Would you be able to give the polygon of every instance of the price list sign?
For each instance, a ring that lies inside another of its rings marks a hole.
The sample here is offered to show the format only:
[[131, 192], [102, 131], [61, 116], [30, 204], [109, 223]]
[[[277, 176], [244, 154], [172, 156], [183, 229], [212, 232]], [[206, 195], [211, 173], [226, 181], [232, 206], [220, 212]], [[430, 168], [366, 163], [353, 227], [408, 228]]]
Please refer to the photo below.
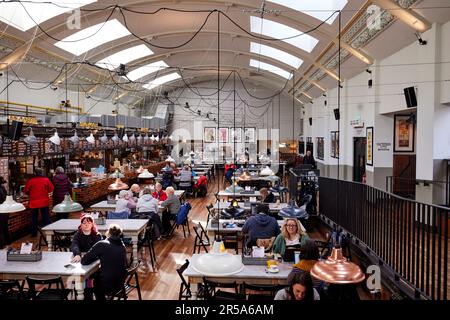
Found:
[[11, 139], [4, 137], [3, 136], [2, 143], [2, 149], [1, 151], [3, 156], [12, 156], [13, 154], [13, 142]]

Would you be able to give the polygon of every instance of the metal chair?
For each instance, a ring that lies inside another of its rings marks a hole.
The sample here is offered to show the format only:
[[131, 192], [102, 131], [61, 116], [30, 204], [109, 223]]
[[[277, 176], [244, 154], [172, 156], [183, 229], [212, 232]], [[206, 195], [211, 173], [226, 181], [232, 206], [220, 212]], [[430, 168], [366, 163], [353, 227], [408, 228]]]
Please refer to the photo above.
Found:
[[138, 299], [142, 301], [142, 298], [139, 281], [138, 273], [137, 271], [140, 265], [141, 261], [140, 259], [138, 262], [134, 262], [127, 270], [127, 274], [126, 279], [122, 288], [117, 292], [109, 297], [110, 300], [113, 300], [117, 298], [117, 300], [127, 300], [130, 293], [131, 292], [136, 289], [138, 294]]
[[145, 234], [144, 232], [144, 236], [142, 239], [138, 240], [138, 251], [143, 247], [148, 247], [149, 249], [149, 256], [150, 258], [153, 271], [156, 271], [156, 256], [155, 252], [153, 239], [154, 235], [154, 226], [153, 224], [149, 222], [146, 227]]
[[48, 244], [45, 236], [43, 232], [41, 227], [38, 227], [39, 239], [37, 246], [37, 250], [41, 250], [42, 246], [48, 246]]
[[214, 204], [212, 203], [208, 205], [207, 204], [206, 208], [208, 212], [208, 214], [206, 223], [208, 226], [209, 221], [211, 218], [212, 215], [213, 217], [213, 210]]
[[[276, 285], [264, 285], [260, 284], [258, 285], [254, 284], [250, 284], [245, 282], [242, 285], [242, 291], [245, 296], [246, 296], [247, 300], [264, 300], [268, 301], [269, 300], [273, 300], [278, 290], [279, 290], [285, 287], [284, 286]], [[249, 293], [246, 291], [252, 291], [258, 293]]]
[[[217, 282], [210, 280], [203, 276], [204, 296], [205, 300], [245, 300], [245, 296], [239, 293], [239, 287], [236, 282], [226, 283]], [[227, 288], [234, 289], [234, 292], [220, 290], [220, 288]]]
[[26, 297], [24, 293], [23, 288], [20, 284], [18, 280], [0, 280], [0, 301], [3, 300], [25, 300]]
[[207, 246], [211, 245], [210, 244], [210, 240], [208, 236], [200, 222], [198, 224], [193, 226], [194, 231], [196, 235], [196, 237], [194, 241], [194, 245], [193, 254], [195, 254], [197, 249], [197, 253], [200, 253], [202, 247], [204, 249], [207, 254], [208, 252]]
[[72, 231], [64, 232], [54, 231], [53, 236], [53, 245], [54, 251], [63, 251], [67, 252], [70, 251], [71, 246], [73, 237], [75, 235], [76, 231]]
[[179, 295], [178, 299], [180, 300], [184, 299], [187, 300], [192, 297], [192, 293], [190, 287], [190, 285], [186, 280], [183, 275], [183, 272], [188, 268], [189, 264], [189, 260], [187, 258], [186, 261], [180, 268], [176, 269], [177, 273], [179, 276], [181, 280], [180, 288], [179, 291]]
[[[56, 278], [39, 279], [26, 276], [26, 280], [29, 288], [28, 293], [30, 300], [68, 300], [68, 295], [73, 291], [70, 289], [65, 289], [63, 281], [61, 276], [55, 277]], [[48, 286], [40, 291], [36, 289], [36, 285], [46, 285]], [[52, 288], [54, 284], [57, 288]], [[76, 300], [76, 294], [75, 297]]]

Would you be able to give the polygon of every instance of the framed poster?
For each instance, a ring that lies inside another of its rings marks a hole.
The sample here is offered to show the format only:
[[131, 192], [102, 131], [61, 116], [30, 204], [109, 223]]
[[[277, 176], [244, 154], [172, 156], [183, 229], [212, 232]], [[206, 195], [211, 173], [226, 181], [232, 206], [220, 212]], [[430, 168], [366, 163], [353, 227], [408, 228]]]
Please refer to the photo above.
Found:
[[204, 138], [203, 138], [205, 143], [212, 143], [216, 142], [216, 128], [214, 127], [205, 127], [204, 130]]
[[233, 143], [233, 142], [240, 143], [242, 142], [242, 128], [230, 128], [230, 142]]
[[249, 143], [254, 143], [255, 141], [255, 128], [245, 128], [244, 131], [244, 135], [245, 139], [244, 142]]
[[222, 143], [226, 143], [228, 142], [229, 128], [227, 127], [221, 127], [223, 128], [219, 128], [219, 142]]
[[331, 148], [330, 155], [332, 158], [339, 158], [339, 131], [331, 131], [331, 135], [330, 144]]
[[317, 149], [317, 153], [316, 155], [317, 159], [324, 160], [324, 138], [322, 137], [317, 137], [316, 139]]
[[366, 160], [366, 164], [370, 166], [373, 166], [373, 127], [367, 127], [366, 130], [366, 143], [367, 149]]
[[414, 123], [415, 122], [411, 121], [412, 115], [394, 115], [394, 152], [414, 152]]

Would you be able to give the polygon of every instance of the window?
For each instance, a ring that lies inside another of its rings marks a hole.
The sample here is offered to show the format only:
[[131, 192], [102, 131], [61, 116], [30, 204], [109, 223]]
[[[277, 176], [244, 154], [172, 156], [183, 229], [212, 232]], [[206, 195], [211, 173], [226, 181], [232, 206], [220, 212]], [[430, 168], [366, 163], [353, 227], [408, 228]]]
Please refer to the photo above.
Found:
[[51, 1], [45, 0], [35, 0], [28, 2], [2, 2], [0, 5], [0, 20], [10, 25], [23, 31], [25, 31], [33, 27], [37, 24], [40, 24], [54, 17], [67, 12], [70, 14], [73, 9], [79, 8], [91, 3], [96, 2], [96, 0], [79, 0], [75, 1], [69, 0], [59, 0], [56, 4], [48, 3]]
[[259, 54], [278, 60], [293, 67], [294, 68], [298, 69], [303, 62], [304, 61], [290, 54], [278, 49], [265, 45], [259, 44], [252, 41], [250, 45], [250, 50], [252, 53]]
[[301, 12], [323, 21], [327, 20], [327, 23], [331, 25], [338, 16], [336, 12], [329, 20], [328, 18], [332, 15], [334, 11], [340, 10], [344, 8], [348, 1], [346, 0], [300, 0], [269, 0], [269, 1]]
[[171, 73], [164, 76], [159, 77], [152, 81], [148, 84], [144, 85], [143, 87], [149, 90], [150, 90], [158, 86], [171, 81], [181, 78], [179, 74], [177, 73]]
[[165, 62], [161, 60], [161, 61], [154, 62], [136, 69], [128, 73], [127, 77], [132, 81], [135, 81], [145, 76], [163, 69], [169, 67]]
[[131, 34], [117, 19], [116, 19], [112, 19], [84, 29], [73, 34], [56, 43], [54, 45], [77, 56], [82, 54], [98, 46]]
[[250, 59], [250, 66], [260, 69], [262, 69], [276, 74], [284, 78], [289, 79], [291, 78], [292, 74], [289, 72], [273, 65], [258, 61], [259, 60]]
[[109, 70], [113, 70], [117, 68], [121, 64], [126, 64], [129, 62], [148, 56], [152, 55], [153, 53], [146, 45], [142, 44], [137, 46], [126, 49], [109, 56], [97, 62], [96, 65], [104, 68], [108, 68]]
[[283, 40], [283, 41], [309, 53], [312, 51], [318, 42], [318, 39], [313, 37], [308, 34], [302, 34], [302, 32], [298, 30], [282, 24], [270, 20], [264, 19], [264, 20], [258, 17], [251, 16], [250, 27], [251, 25], [251, 32], [257, 33], [267, 37], [278, 38], [276, 39], [294, 37], [289, 39]]

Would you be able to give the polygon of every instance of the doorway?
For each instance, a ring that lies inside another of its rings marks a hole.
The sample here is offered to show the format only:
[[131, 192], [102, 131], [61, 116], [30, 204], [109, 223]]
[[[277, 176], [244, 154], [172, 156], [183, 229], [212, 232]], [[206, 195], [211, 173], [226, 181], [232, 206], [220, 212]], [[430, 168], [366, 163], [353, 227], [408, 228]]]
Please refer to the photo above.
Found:
[[365, 182], [366, 156], [366, 137], [354, 137], [353, 140], [354, 140], [353, 165], [353, 181], [358, 182]]

